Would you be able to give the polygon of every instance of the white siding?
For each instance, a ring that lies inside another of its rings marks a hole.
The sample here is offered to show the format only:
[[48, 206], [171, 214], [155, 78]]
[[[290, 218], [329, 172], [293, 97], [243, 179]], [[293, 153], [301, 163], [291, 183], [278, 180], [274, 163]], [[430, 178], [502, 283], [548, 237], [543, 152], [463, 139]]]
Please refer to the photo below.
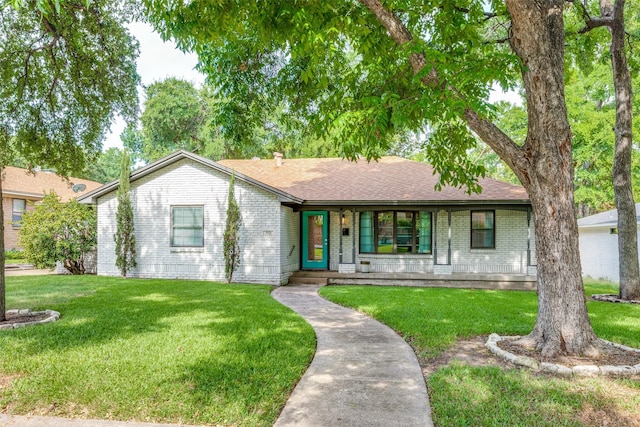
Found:
[[[132, 203], [134, 207], [138, 267], [129, 274], [134, 277], [224, 280], [224, 261], [222, 251], [222, 238], [225, 226], [229, 177], [204, 165], [184, 159], [133, 182], [132, 186]], [[240, 232], [241, 263], [234, 275], [234, 282], [265, 283], [279, 284], [281, 279], [280, 250], [280, 204], [276, 196], [249, 184], [236, 180], [235, 195], [239, 205], [242, 217]], [[204, 209], [204, 247], [192, 248], [171, 248], [170, 243], [170, 207], [175, 205], [202, 205]], [[113, 235], [115, 230], [116, 192], [112, 192], [98, 199], [98, 275], [119, 275], [115, 262]]]
[[[607, 280], [614, 282], [619, 282], [619, 266], [618, 243], [618, 235], [610, 233], [611, 226], [604, 227], [583, 227], [579, 228], [579, 246], [582, 269], [582, 276]], [[640, 249], [640, 230], [638, 233], [639, 249]]]

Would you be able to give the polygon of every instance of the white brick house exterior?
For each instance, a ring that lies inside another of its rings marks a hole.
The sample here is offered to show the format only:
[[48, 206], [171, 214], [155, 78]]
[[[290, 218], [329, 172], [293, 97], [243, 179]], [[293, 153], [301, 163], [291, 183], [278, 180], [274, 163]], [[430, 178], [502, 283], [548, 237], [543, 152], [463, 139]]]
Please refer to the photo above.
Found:
[[[508, 274], [535, 275], [535, 248], [528, 199], [505, 203], [477, 198], [466, 201], [454, 200], [450, 203], [421, 201], [414, 198], [404, 206], [401, 201], [329, 200], [335, 180], [323, 194], [321, 188], [313, 190], [322, 200], [315, 200], [295, 187], [292, 176], [304, 183], [303, 189], [326, 178], [321, 174], [311, 179], [294, 170], [290, 175], [277, 177], [271, 182], [267, 178], [285, 171], [283, 164], [271, 165], [264, 176], [250, 168], [264, 168], [265, 161], [226, 161], [217, 163], [186, 152], [179, 151], [131, 174], [131, 195], [134, 211], [138, 267], [129, 272], [128, 276], [144, 278], [176, 278], [225, 281], [222, 241], [226, 217], [228, 187], [231, 171], [236, 170], [235, 196], [243, 218], [240, 233], [241, 260], [239, 269], [233, 274], [234, 282], [284, 284], [292, 273], [304, 268], [303, 257], [321, 255], [327, 263], [325, 269], [350, 273], [360, 271], [362, 262], [367, 261], [371, 272], [385, 273], [464, 274]], [[361, 247], [361, 220], [364, 211], [397, 211], [431, 216], [431, 241], [429, 251], [418, 252], [414, 243], [413, 253], [388, 253], [369, 253]], [[98, 232], [97, 275], [119, 276], [115, 261], [115, 220], [117, 180], [94, 191], [79, 200], [84, 203], [95, 203], [98, 211]], [[177, 245], [172, 239], [174, 210], [195, 209], [202, 213], [201, 224], [202, 239], [191, 245]], [[493, 247], [472, 250], [471, 212], [475, 210], [490, 211], [493, 224]], [[326, 252], [317, 238], [313, 246], [303, 238], [307, 225], [303, 213], [307, 211], [326, 212], [328, 234], [325, 238]], [[319, 160], [303, 167], [316, 171]], [[351, 167], [340, 162], [337, 169]], [[410, 167], [423, 168], [411, 162]], [[450, 197], [463, 197], [454, 192]], [[393, 158], [390, 164], [399, 163]], [[360, 194], [367, 190], [357, 189]]]

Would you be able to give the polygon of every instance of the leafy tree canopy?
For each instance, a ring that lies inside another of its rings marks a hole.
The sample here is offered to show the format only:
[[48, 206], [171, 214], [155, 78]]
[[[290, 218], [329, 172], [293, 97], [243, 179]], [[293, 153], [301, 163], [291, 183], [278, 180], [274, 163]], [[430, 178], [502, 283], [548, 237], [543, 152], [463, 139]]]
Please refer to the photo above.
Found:
[[[55, 168], [59, 174], [66, 175], [83, 171], [86, 156], [95, 156], [100, 150], [104, 133], [109, 127], [115, 113], [119, 112], [128, 120], [134, 119], [137, 113], [136, 87], [139, 81], [135, 66], [139, 45], [122, 25], [135, 15], [135, 8], [126, 1], [32, 1], [4, 2], [0, 19], [0, 99], [0, 143], [4, 156], [2, 164], [8, 164], [13, 156], [18, 155], [28, 165], [39, 165]], [[13, 3], [18, 8], [10, 7], [6, 3]]]
[[199, 89], [189, 82], [174, 77], [148, 85], [145, 90], [146, 100], [141, 119], [141, 130], [127, 128], [122, 136], [125, 145], [141, 159], [147, 162], [156, 160], [178, 149], [185, 149], [213, 159], [263, 157], [270, 156], [273, 151], [283, 152], [286, 157], [310, 157], [334, 155], [333, 148], [326, 139], [316, 138], [309, 130], [304, 119], [291, 116], [284, 104], [272, 103], [265, 95], [265, 102], [272, 107], [266, 108], [261, 103], [245, 104], [243, 99], [222, 96], [219, 91], [207, 85]]

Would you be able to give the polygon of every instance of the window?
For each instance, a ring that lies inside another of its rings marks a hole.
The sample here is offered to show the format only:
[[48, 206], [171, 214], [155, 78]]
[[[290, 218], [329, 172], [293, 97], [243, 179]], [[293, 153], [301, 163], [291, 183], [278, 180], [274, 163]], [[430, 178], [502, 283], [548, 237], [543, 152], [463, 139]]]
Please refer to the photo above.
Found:
[[491, 249], [495, 248], [495, 211], [471, 211], [471, 249]]
[[431, 212], [399, 211], [381, 211], [377, 212], [360, 212], [360, 253], [431, 253]]
[[12, 199], [12, 225], [15, 227], [20, 227], [23, 215], [26, 210], [26, 199]]
[[176, 247], [200, 247], [204, 246], [203, 219], [203, 206], [175, 206], [171, 208], [171, 246]]

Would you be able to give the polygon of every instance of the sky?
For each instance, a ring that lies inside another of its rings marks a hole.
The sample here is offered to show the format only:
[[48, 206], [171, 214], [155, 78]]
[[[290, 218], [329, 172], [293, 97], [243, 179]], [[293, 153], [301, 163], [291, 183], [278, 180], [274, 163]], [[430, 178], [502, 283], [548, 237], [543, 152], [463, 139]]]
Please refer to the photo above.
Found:
[[[199, 86], [204, 82], [204, 76], [195, 69], [198, 57], [194, 54], [185, 54], [178, 50], [173, 42], [163, 42], [159, 35], [155, 32], [149, 24], [143, 23], [134, 23], [127, 26], [140, 44], [140, 55], [137, 61], [137, 68], [143, 85], [147, 85], [169, 77], [178, 77], [194, 83]], [[113, 147], [123, 148], [120, 139], [120, 135], [125, 126], [124, 120], [117, 117], [103, 143], [103, 150]], [[143, 100], [140, 95], [141, 109]]]
[[[177, 77], [192, 82], [198, 86], [202, 85], [204, 81], [204, 76], [194, 69], [197, 63], [197, 54], [185, 54], [178, 50], [173, 42], [164, 42], [148, 23], [134, 23], [127, 26], [140, 43], [140, 55], [137, 61], [137, 68], [143, 85], [149, 85], [157, 81], [163, 80], [168, 77]], [[120, 136], [125, 127], [124, 121], [118, 116], [106, 136], [103, 146], [103, 150], [113, 147], [123, 148]], [[504, 100], [522, 105], [516, 93], [505, 93], [499, 90], [493, 90], [490, 101]], [[143, 100], [142, 91], [140, 91], [140, 107], [143, 108]]]

